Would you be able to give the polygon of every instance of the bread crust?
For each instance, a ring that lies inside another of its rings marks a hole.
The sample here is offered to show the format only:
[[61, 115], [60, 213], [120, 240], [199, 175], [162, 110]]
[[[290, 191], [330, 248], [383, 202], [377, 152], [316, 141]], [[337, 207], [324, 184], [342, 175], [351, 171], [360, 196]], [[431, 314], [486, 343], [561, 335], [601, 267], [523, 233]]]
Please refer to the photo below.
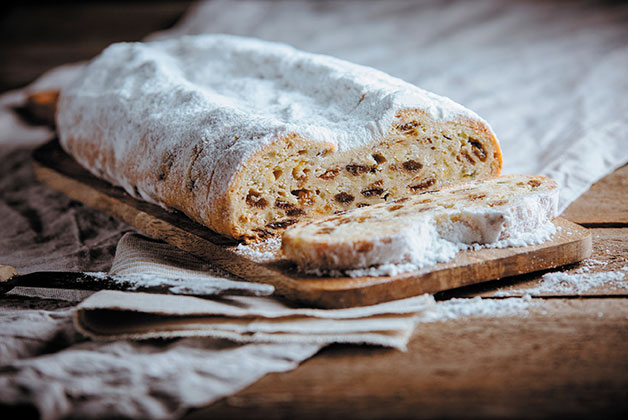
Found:
[[[60, 94], [57, 121], [61, 146], [91, 173], [125, 189], [131, 196], [183, 213], [220, 234], [249, 242], [278, 234], [297, 221], [427, 191], [456, 182], [499, 175], [502, 163], [500, 145], [486, 122], [462, 106], [377, 71], [328, 57], [305, 53], [280, 44], [224, 35], [208, 35], [149, 43], [125, 43], [113, 45], [89, 65], [83, 76]], [[241, 86], [255, 93], [242, 92]]]

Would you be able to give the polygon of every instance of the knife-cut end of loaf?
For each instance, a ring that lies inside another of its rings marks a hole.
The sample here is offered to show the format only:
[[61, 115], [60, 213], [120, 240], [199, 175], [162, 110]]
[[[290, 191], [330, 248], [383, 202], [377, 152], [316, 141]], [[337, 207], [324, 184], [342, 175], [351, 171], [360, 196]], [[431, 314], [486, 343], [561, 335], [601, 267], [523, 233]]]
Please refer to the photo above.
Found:
[[294, 134], [282, 139], [254, 157], [239, 176], [229, 204], [233, 236], [249, 241], [275, 236], [300, 221], [413, 196], [470, 180], [485, 179], [499, 175], [502, 162], [500, 148], [493, 134], [483, 123], [471, 120], [436, 122], [420, 110], [404, 110], [397, 113], [393, 124], [384, 138], [374, 143], [344, 151], [335, 151], [332, 145], [310, 142]]

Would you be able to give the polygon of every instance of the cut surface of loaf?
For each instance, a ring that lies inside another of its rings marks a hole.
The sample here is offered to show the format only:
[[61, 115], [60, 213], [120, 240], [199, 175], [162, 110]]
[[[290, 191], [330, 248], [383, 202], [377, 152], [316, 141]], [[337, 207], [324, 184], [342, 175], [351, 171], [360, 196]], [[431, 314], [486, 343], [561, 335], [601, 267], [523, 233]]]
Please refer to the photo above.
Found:
[[503, 241], [514, 243], [523, 238], [533, 241], [535, 231], [547, 225], [557, 215], [558, 187], [556, 182], [542, 176], [510, 175], [482, 181], [475, 181], [409, 198], [404, 198], [367, 208], [356, 209], [345, 213], [298, 224], [286, 230], [282, 238], [282, 250], [287, 259], [295, 261], [302, 270], [353, 269], [385, 264], [414, 264], [420, 267], [432, 263], [445, 261], [469, 244], [487, 244]]
[[92, 173], [124, 188], [131, 195], [181, 212], [221, 234], [248, 241], [274, 236], [298, 221], [414, 195], [464, 181], [498, 176], [502, 163], [499, 145], [487, 122], [460, 105], [378, 71], [330, 57], [299, 51], [286, 45], [227, 35], [201, 35], [146, 43], [122, 43], [112, 45], [88, 65], [81, 77], [59, 95], [57, 126], [62, 147]]

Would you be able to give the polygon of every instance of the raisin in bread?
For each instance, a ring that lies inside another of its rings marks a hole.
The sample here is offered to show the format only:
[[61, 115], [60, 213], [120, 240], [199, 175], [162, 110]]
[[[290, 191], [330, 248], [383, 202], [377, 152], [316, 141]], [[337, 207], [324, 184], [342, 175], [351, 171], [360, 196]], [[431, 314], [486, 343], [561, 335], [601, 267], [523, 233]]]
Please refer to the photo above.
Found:
[[221, 234], [248, 241], [276, 235], [297, 221], [405, 197], [463, 181], [492, 177], [500, 173], [502, 163], [499, 145], [488, 124], [474, 113], [448, 99], [423, 90], [378, 71], [330, 57], [302, 52], [285, 45], [226, 35], [201, 35], [147, 43], [121, 43], [112, 45], [88, 65], [83, 74], [60, 94], [56, 119], [61, 146], [92, 173], [124, 188], [132, 196], [181, 212]]
[[474, 181], [454, 187], [352, 211], [308, 222], [302, 222], [286, 230], [282, 238], [282, 248], [284, 255], [305, 270], [320, 269], [352, 269], [384, 264], [409, 263], [419, 263], [423, 254], [437, 251], [446, 253], [459, 250], [458, 244], [486, 244], [498, 241], [519, 238], [547, 224], [557, 215], [558, 187], [556, 182], [542, 176], [510, 175], [482, 181]]

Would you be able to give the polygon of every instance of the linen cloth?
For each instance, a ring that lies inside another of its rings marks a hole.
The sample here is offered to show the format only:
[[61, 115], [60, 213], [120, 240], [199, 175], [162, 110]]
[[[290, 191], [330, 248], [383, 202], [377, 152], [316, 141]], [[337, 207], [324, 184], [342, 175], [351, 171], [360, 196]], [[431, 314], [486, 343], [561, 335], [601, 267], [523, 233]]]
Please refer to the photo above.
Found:
[[[4, 326], [0, 346], [0, 403], [8, 405], [33, 405], [44, 418], [54, 419], [68, 416], [78, 418], [120, 417], [137, 418], [177, 418], [190, 408], [207, 404], [237, 391], [267, 373], [292, 369], [329, 343], [373, 344], [404, 349], [417, 322], [423, 317], [433, 317], [434, 300], [431, 296], [422, 296], [366, 307], [332, 310], [291, 307], [275, 299], [255, 295], [261, 292], [272, 292], [273, 287], [246, 282], [207, 264], [173, 247], [133, 233], [127, 233], [119, 242], [110, 274], [141, 284], [166, 282], [200, 290], [250, 290], [253, 296], [218, 296], [214, 299], [115, 291], [83, 292], [79, 299], [89, 295], [75, 310], [72, 303], [56, 299], [17, 299], [30, 291], [24, 290], [3, 299], [0, 308], [0, 323]], [[77, 332], [99, 341], [88, 341]]]
[[[472, 1], [237, 1], [199, 2], [173, 30], [153, 35], [150, 39], [205, 32], [223, 32], [285, 42], [308, 51], [328, 54], [377, 68], [461, 103], [491, 122], [504, 150], [504, 173], [537, 173], [555, 178], [561, 185], [561, 211], [597, 180], [628, 161], [628, 81], [628, 5], [610, 2], [550, 1], [545, 2], [484, 0]], [[105, 344], [87, 340], [72, 328], [73, 307], [88, 294], [80, 292], [25, 291], [20, 294], [40, 297], [0, 296], [0, 366], [0, 401], [33, 403], [47, 418], [91, 418], [107, 416], [177, 418], [189, 407], [202, 405], [237, 391], [269, 372], [290, 370], [321, 348], [319, 344], [254, 343], [242, 345], [231, 341], [194, 338], [140, 342], [118, 340]], [[30, 151], [54, 135], [49, 127], [26, 124], [19, 111], [29, 90], [63, 87], [80, 69], [80, 64], [53, 71], [28, 88], [0, 95], [0, 249], [1, 263], [13, 265], [22, 273], [40, 270], [105, 271], [110, 267], [118, 240], [130, 229], [127, 225], [85, 207], [37, 183], [30, 166]], [[216, 375], [206, 360], [217, 360], [231, 368], [228, 375]]]
[[[136, 285], [173, 285], [170, 289], [175, 292], [184, 287], [186, 294], [212, 292], [216, 299], [200, 299], [192, 296], [166, 295], [112, 291], [101, 291], [92, 295], [78, 306], [75, 316], [77, 330], [96, 340], [190, 337], [226, 338], [240, 343], [259, 342], [328, 344], [339, 343], [372, 344], [393, 347], [403, 351], [420, 316], [426, 316], [435, 306], [432, 296], [419, 296], [371, 306], [333, 310], [306, 308], [281, 302], [275, 298], [260, 296], [272, 293], [273, 286], [244, 281], [169, 245], [132, 233], [127, 233], [119, 242], [110, 273], [113, 278], [122, 278]], [[223, 295], [222, 290], [229, 292], [236, 291], [246, 296]], [[220, 364], [215, 369], [220, 372]]]
[[166, 286], [172, 293], [215, 296], [224, 295], [238, 295], [269, 296], [273, 294], [274, 286], [246, 281], [220, 268], [216, 267], [166, 243], [133, 233], [127, 233], [120, 240], [117, 246], [115, 256], [108, 274], [112, 277], [124, 279], [131, 285], [140, 286]]

